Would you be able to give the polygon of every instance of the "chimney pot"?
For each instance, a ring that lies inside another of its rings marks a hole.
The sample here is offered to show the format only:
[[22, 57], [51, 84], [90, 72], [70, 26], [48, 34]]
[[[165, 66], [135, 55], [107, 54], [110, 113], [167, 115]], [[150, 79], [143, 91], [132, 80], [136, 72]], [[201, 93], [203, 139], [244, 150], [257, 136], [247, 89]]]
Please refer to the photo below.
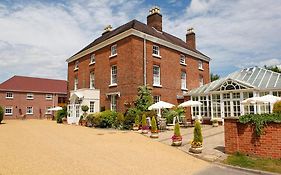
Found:
[[160, 13], [160, 8], [156, 6], [154, 7], [153, 8], [149, 10], [149, 15], [147, 17], [147, 25], [154, 28], [159, 31], [162, 32], [162, 15]]
[[186, 37], [186, 41], [188, 48], [195, 50], [196, 48], [196, 39], [194, 31], [195, 30], [191, 27], [192, 28], [188, 28], [187, 31]]

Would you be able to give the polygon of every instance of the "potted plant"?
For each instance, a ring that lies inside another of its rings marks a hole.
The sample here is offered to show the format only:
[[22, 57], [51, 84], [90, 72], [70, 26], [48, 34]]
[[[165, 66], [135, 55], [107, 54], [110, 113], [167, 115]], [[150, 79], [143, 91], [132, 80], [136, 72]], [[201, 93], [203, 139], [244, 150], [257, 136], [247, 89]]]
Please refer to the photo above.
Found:
[[214, 127], [218, 127], [219, 125], [218, 120], [217, 119], [213, 119], [212, 122], [212, 126]]
[[194, 130], [194, 137], [190, 147], [189, 151], [196, 154], [202, 153], [203, 145], [202, 147], [203, 139], [201, 128], [200, 122], [197, 120], [196, 119]]
[[174, 135], [172, 137], [172, 146], [180, 146], [182, 143], [182, 137], [180, 133], [180, 126], [178, 122], [177, 122], [174, 127]]
[[149, 126], [148, 128], [146, 120], [146, 116], [144, 113], [142, 116], [142, 134], [147, 134], [148, 132]]
[[153, 138], [158, 138], [159, 137], [158, 132], [156, 121], [155, 117], [153, 115], [151, 122], [151, 133], [150, 137]]
[[87, 112], [89, 109], [90, 108], [86, 105], [82, 105], [81, 108], [84, 113], [82, 116], [82, 118], [80, 118], [81, 122], [82, 127], [83, 126], [87, 126], [87, 119], [86, 121]]
[[139, 115], [136, 115], [134, 124], [133, 125], [133, 129], [134, 131], [138, 131], [139, 129]]
[[67, 117], [65, 115], [62, 119], [62, 123], [65, 124], [67, 124]]

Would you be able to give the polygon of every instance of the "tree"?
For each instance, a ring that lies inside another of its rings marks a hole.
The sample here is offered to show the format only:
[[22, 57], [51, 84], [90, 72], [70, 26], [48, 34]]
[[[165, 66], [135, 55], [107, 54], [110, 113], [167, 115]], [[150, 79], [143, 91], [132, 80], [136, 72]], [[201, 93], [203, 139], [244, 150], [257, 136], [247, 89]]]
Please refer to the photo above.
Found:
[[151, 132], [153, 133], [157, 133], [157, 126], [155, 117], [153, 115], [151, 122]]
[[280, 69], [276, 66], [268, 66], [264, 65], [264, 67], [265, 69], [270, 70], [277, 73], [281, 73], [281, 69]]
[[211, 76], [211, 82], [212, 82], [219, 79], [221, 77], [217, 74], [215, 74], [211, 73], [210, 78]]
[[151, 88], [150, 88], [147, 86], [140, 86], [138, 89], [138, 96], [135, 102], [135, 105], [138, 110], [143, 112], [148, 110], [148, 107], [152, 105], [153, 103], [153, 98], [151, 94]]
[[3, 119], [4, 112], [2, 107], [0, 105], [0, 125]]
[[193, 144], [198, 145], [196, 146], [202, 145], [203, 139], [201, 127], [200, 122], [197, 120], [196, 120], [194, 128], [194, 133]]

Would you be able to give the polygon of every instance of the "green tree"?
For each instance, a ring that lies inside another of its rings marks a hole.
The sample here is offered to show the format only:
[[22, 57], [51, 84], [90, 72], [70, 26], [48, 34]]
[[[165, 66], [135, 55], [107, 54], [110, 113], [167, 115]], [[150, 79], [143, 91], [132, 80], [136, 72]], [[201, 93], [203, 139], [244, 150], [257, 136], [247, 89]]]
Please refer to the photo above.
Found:
[[142, 129], [144, 130], [149, 129], [147, 127], [146, 116], [144, 113], [142, 116]]
[[149, 106], [151, 106], [153, 103], [153, 98], [151, 92], [151, 88], [150, 88], [147, 86], [140, 86], [138, 89], [138, 96], [135, 102], [135, 105], [138, 110], [144, 112], [142, 111], [147, 111]]
[[0, 105], [0, 125], [3, 119], [4, 112], [2, 107]]
[[197, 120], [196, 119], [194, 130], [194, 135], [193, 142], [198, 143], [202, 143], [203, 142], [203, 138], [202, 133], [200, 122]]
[[281, 69], [280, 69], [276, 66], [268, 66], [264, 65], [264, 67], [265, 69], [270, 70], [277, 73], [281, 73]]
[[177, 122], [174, 127], [174, 136], [179, 137], [181, 137], [180, 128], [180, 126], [178, 122]]
[[155, 117], [153, 115], [151, 122], [151, 131], [152, 133], [156, 133], [157, 131], [157, 126]]
[[212, 82], [219, 79], [221, 77], [217, 74], [215, 74], [211, 73], [210, 78], [211, 76], [211, 82]]

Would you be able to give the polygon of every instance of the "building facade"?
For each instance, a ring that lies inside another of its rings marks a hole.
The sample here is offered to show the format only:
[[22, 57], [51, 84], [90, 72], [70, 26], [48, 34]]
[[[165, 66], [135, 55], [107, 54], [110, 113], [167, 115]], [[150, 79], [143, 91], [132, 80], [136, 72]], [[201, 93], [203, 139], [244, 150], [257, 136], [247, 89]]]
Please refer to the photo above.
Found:
[[66, 105], [67, 99], [67, 82], [63, 80], [56, 80], [39, 78], [18, 76], [15, 76], [0, 84], [0, 106], [2, 106], [4, 110], [4, 119], [13, 119], [22, 118], [22, 117], [35, 119], [39, 118], [43, 118], [47, 116], [53, 114], [47, 109], [57, 106], [62, 106]]
[[159, 8], [152, 8], [147, 18], [147, 25], [136, 20], [133, 20], [113, 30], [111, 26], [106, 27], [103, 34], [83, 49], [68, 59], [68, 87], [69, 91], [75, 91], [79, 89], [97, 89], [100, 91], [98, 99], [100, 99], [100, 110], [110, 109], [124, 112], [128, 108], [132, 106], [137, 94], [138, 87], [144, 85], [148, 85], [152, 87], [152, 91], [155, 101], [161, 100], [175, 104], [184, 99], [184, 95], [190, 90], [203, 85], [209, 82], [209, 64], [210, 58], [199, 52], [196, 48], [195, 33], [191, 29], [187, 32], [185, 41], [163, 31], [162, 28], [162, 17]]
[[257, 67], [253, 67], [249, 68], [246, 68], [235, 72], [225, 77], [200, 87], [192, 90], [187, 94], [192, 100], [201, 102], [203, 106], [197, 107], [193, 107], [191, 110], [193, 120], [197, 116], [202, 116], [204, 120], [216, 119], [222, 122], [225, 118], [232, 117], [238, 117], [245, 114], [269, 113], [272, 109], [272, 105], [266, 104], [241, 104], [242, 101], [251, 97], [259, 97], [267, 95], [281, 96], [281, 74], [263, 68]]

